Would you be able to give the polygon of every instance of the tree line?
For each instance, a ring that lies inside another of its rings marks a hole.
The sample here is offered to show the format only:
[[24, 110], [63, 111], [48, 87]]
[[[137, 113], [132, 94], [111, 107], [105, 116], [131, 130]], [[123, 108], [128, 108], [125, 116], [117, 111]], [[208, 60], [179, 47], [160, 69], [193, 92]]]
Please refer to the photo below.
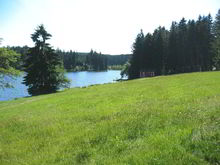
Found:
[[[54, 50], [60, 57], [63, 63], [64, 67], [65, 70], [70, 71], [100, 71], [109, 69], [114, 68], [122, 68], [123, 65], [130, 59], [131, 55], [127, 54], [119, 55], [110, 55], [106, 54], [98, 53], [95, 51], [91, 50], [90, 52], [86, 53], [73, 51], [71, 50], [67, 51], [59, 49]], [[7, 49], [13, 50], [21, 55], [17, 62], [17, 64], [16, 68], [20, 70], [24, 70], [23, 66], [25, 59], [27, 56], [29, 48], [28, 46], [22, 46], [24, 47], [18, 46], [8, 46]]]
[[92, 50], [88, 53], [78, 53], [74, 51], [65, 51], [57, 50], [55, 51], [59, 54], [63, 61], [64, 67], [66, 70], [71, 71], [90, 70], [96, 71], [107, 70], [107, 58], [106, 56], [102, 54]]
[[106, 70], [113, 67], [114, 68], [121, 68], [118, 66], [123, 66], [129, 59], [132, 56], [128, 54], [122, 55], [111, 55], [99, 53], [95, 51], [91, 50], [89, 53], [85, 53], [72, 51], [63, 51], [58, 49], [58, 50], [55, 51], [60, 55], [63, 60], [64, 68], [67, 70], [74, 71], [78, 71], [82, 70], [91, 71], [91, 70], [95, 71], [99, 71]]
[[187, 21], [184, 17], [178, 23], [173, 21], [169, 31], [164, 27], [159, 27], [155, 29], [153, 33], [147, 33], [145, 36], [142, 30], [137, 36], [132, 48], [133, 53], [130, 62], [128, 66], [127, 72], [129, 79], [139, 78], [142, 71], [147, 72], [153, 72], [157, 75], [162, 75], [180, 73], [200, 71], [209, 71], [215, 69], [220, 69], [220, 54], [220, 50], [220, 10], [219, 10], [214, 23], [210, 14], [206, 16], [199, 16], [197, 21], [191, 20]]

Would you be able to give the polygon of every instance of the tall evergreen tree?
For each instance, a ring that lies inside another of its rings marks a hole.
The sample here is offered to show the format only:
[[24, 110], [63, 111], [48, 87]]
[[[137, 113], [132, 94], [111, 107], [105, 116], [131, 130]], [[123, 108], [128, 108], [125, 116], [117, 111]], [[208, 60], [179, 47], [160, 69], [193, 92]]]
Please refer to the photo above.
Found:
[[164, 28], [166, 27], [159, 27], [154, 31], [153, 36], [154, 57], [154, 61], [153, 62], [155, 70], [154, 68], [154, 70], [157, 76], [158, 75], [164, 74], [166, 73], [165, 69], [167, 64], [167, 54], [168, 40], [169, 32]]
[[143, 50], [143, 56], [142, 65], [142, 69], [146, 71], [154, 71], [154, 52], [153, 41], [153, 37], [149, 32], [145, 37], [144, 41]]
[[211, 51], [212, 45], [212, 44], [214, 37], [212, 32], [213, 26], [213, 21], [211, 15], [209, 14], [205, 19], [205, 25], [206, 33], [204, 34], [206, 34], [205, 38], [206, 36], [205, 44], [206, 42], [206, 46], [204, 51], [208, 54], [207, 55], [205, 58], [205, 68], [203, 69], [208, 70], [212, 70], [213, 64], [213, 60], [212, 62], [213, 56], [213, 52]]
[[128, 73], [129, 73], [128, 76], [129, 74], [129, 79], [133, 79], [141, 77], [140, 76], [141, 66], [140, 66], [143, 55], [143, 51], [144, 35], [142, 29], [141, 32], [138, 34], [136, 39], [134, 43], [133, 44], [132, 52], [133, 52], [130, 63], [130, 67]]
[[170, 30], [169, 40], [168, 45], [168, 49], [167, 66], [167, 72], [171, 74], [173, 73], [177, 73], [178, 63], [177, 64], [178, 55], [177, 57], [178, 51], [178, 44], [177, 40], [178, 40], [177, 36], [178, 32], [178, 24], [176, 22], [172, 22], [172, 24]]
[[187, 31], [186, 42], [187, 40], [186, 44], [187, 54], [185, 55], [186, 57], [186, 61], [185, 72], [189, 72], [196, 71], [196, 42], [197, 42], [196, 37], [196, 24], [194, 20], [190, 20], [187, 25]]
[[212, 25], [212, 19], [210, 15], [206, 16], [201, 17], [201, 15], [198, 20], [196, 25], [197, 27], [197, 49], [198, 61], [200, 69], [201, 70], [205, 71], [206, 70], [210, 70], [212, 66], [212, 52], [210, 51], [211, 49], [212, 35], [211, 31]]
[[187, 49], [186, 44], [187, 40], [186, 35], [187, 37], [187, 26], [185, 18], [182, 18], [180, 22], [179, 21], [178, 30], [178, 60], [177, 58], [178, 64], [178, 71], [179, 73], [184, 72], [185, 72], [185, 67], [187, 62], [186, 59]]
[[219, 69], [220, 71], [220, 9], [219, 9], [217, 14], [216, 15], [216, 16], [213, 28], [214, 38], [214, 40], [212, 44], [212, 51], [214, 55], [213, 59], [214, 65], [218, 71]]
[[43, 25], [40, 25], [31, 36], [32, 39], [35, 44], [35, 47], [29, 49], [29, 51], [25, 63], [24, 68], [25, 66], [25, 72], [28, 74], [24, 77], [24, 81], [23, 83], [28, 86], [28, 90], [29, 94], [34, 95], [44, 94], [49, 93], [56, 92], [59, 88], [68, 86], [69, 81], [65, 78], [64, 73], [63, 65], [60, 58], [58, 54], [56, 54], [54, 50], [46, 41], [51, 38], [52, 35], [48, 33], [45, 29]]

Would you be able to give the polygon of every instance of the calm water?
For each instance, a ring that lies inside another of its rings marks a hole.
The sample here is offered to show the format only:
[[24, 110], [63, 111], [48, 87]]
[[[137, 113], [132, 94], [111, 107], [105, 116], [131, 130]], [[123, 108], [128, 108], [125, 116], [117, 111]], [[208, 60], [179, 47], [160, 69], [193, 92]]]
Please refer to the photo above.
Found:
[[[114, 82], [114, 80], [118, 79], [122, 76], [120, 76], [120, 71], [110, 70], [111, 71], [101, 72], [86, 72], [88, 71], [82, 72], [72, 72], [66, 73], [66, 75], [71, 81], [71, 87], [80, 87], [87, 86], [95, 84], [102, 84], [107, 83]], [[23, 84], [22, 85], [23, 77], [23, 76], [16, 78], [16, 80], [12, 80], [12, 85], [13, 83], [14, 88], [0, 89], [0, 101], [6, 100], [10, 100], [21, 97], [29, 96], [27, 91], [27, 87]]]

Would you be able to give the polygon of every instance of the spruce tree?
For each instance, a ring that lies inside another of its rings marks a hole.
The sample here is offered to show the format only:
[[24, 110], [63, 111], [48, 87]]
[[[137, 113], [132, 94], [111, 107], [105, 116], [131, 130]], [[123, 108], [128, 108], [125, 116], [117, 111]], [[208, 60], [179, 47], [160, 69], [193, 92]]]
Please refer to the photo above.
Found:
[[213, 25], [214, 40], [212, 44], [212, 50], [214, 54], [213, 61], [214, 62], [214, 66], [215, 66], [217, 70], [220, 70], [220, 9], [219, 9], [215, 19], [214, 26]]
[[142, 61], [143, 65], [142, 63], [142, 69], [144, 69], [146, 71], [154, 71], [154, 65], [153, 60], [154, 56], [153, 41], [153, 37], [149, 32], [145, 37], [144, 42], [144, 46], [143, 50], [144, 54], [144, 59]]
[[178, 63], [177, 64], [178, 60], [177, 61], [178, 57], [178, 43], [177, 39], [178, 40], [177, 36], [178, 32], [178, 26], [177, 22], [172, 22], [172, 24], [170, 30], [169, 40], [168, 45], [168, 52], [167, 65], [167, 69], [168, 73], [173, 74], [173, 73], [177, 73]]
[[197, 66], [196, 61], [196, 24], [194, 20], [190, 20], [189, 22], [188, 20], [187, 29], [187, 40], [186, 44], [187, 54], [185, 55], [186, 57], [186, 64], [185, 69], [186, 67], [185, 71], [188, 72], [196, 71], [196, 64]]
[[186, 56], [187, 52], [188, 51], [186, 45], [187, 39], [186, 35], [187, 37], [187, 26], [185, 18], [182, 18], [178, 25], [178, 71], [179, 73], [184, 72], [185, 72], [186, 67], [185, 69], [185, 67], [187, 62], [186, 60]]
[[69, 81], [65, 78], [64, 73], [63, 64], [58, 54], [56, 54], [53, 48], [46, 41], [52, 37], [52, 35], [48, 33], [45, 29], [43, 25], [40, 25], [31, 36], [32, 39], [35, 44], [34, 48], [30, 48], [25, 63], [24, 67], [25, 67], [26, 76], [24, 77], [24, 81], [23, 83], [28, 86], [28, 91], [30, 95], [34, 95], [45, 94], [55, 92], [60, 88], [63, 87], [68, 87]]
[[209, 70], [211, 70], [212, 64], [212, 54], [210, 50], [211, 50], [211, 45], [212, 37], [213, 37], [211, 33], [212, 24], [212, 20], [211, 15], [207, 15], [209, 16], [204, 16], [202, 17], [200, 16], [197, 22], [197, 51], [198, 51], [197, 53], [199, 61], [200, 70], [204, 71]]
[[141, 65], [141, 61], [143, 58], [143, 52], [144, 36], [142, 29], [141, 32], [138, 34], [136, 39], [134, 43], [133, 42], [133, 46], [132, 50], [133, 52], [130, 62], [130, 67], [128, 73], [128, 78], [131, 79], [139, 78], [140, 77]]

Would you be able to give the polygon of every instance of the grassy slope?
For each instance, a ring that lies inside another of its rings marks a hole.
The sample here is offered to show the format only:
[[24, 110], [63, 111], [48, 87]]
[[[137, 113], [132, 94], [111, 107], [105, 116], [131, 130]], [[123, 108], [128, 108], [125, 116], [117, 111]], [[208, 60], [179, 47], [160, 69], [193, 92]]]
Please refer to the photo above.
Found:
[[54, 94], [28, 98], [24, 98], [12, 101], [0, 102], [0, 164], [20, 164], [34, 164], [38, 165], [49, 164], [149, 164], [220, 164], [220, 72], [208, 72], [206, 73], [197, 73], [141, 79], [119, 83], [93, 86], [86, 88], [77, 88], [68, 90]]

